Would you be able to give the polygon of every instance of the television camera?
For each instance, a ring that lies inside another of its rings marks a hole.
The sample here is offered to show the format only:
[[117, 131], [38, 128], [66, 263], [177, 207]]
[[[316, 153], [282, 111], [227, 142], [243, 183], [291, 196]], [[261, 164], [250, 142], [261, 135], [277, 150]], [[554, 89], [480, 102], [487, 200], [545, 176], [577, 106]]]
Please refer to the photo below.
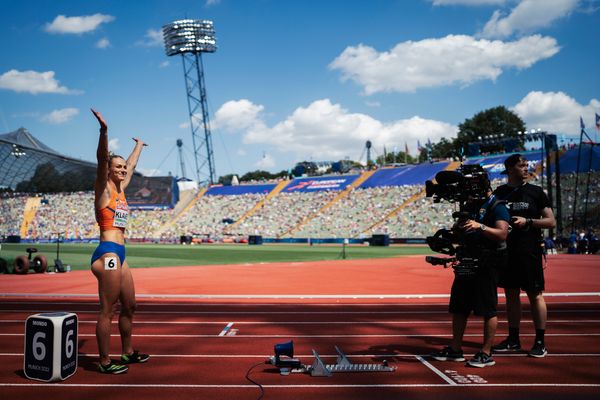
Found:
[[[490, 181], [487, 173], [480, 164], [467, 165], [463, 164], [455, 171], [440, 171], [435, 175], [436, 184], [430, 180], [426, 181], [426, 197], [432, 197], [434, 203], [439, 203], [442, 199], [452, 203], [458, 203], [458, 210], [452, 214], [452, 218], [459, 224], [469, 219], [474, 212], [478, 212], [481, 204], [487, 197], [487, 192], [490, 186]], [[459, 230], [440, 229], [432, 236], [425, 238], [431, 250], [452, 257], [443, 257], [427, 256], [425, 261], [433, 265], [441, 265], [445, 268], [452, 267], [457, 276], [469, 276], [474, 274], [479, 262], [480, 250], [476, 244], [471, 244], [465, 233]]]

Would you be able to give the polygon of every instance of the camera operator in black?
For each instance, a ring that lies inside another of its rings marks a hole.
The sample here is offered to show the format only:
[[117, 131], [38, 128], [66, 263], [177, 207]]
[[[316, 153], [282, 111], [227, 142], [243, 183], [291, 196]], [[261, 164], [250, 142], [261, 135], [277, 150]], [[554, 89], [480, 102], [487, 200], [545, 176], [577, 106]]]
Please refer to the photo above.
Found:
[[530, 356], [540, 358], [547, 354], [544, 338], [547, 316], [547, 309], [543, 294], [545, 287], [543, 264], [542, 229], [553, 228], [556, 223], [548, 198], [541, 187], [527, 183], [529, 174], [527, 161], [521, 154], [513, 154], [504, 161], [505, 169], [503, 173], [509, 175], [507, 184], [499, 186], [494, 193], [499, 198], [507, 201], [511, 219], [512, 230], [507, 241], [509, 257], [508, 269], [501, 271], [499, 285], [505, 289], [509, 333], [507, 338], [492, 349], [497, 352], [514, 351], [520, 350], [519, 330], [521, 315], [520, 290], [525, 290], [531, 306], [531, 312], [536, 332], [534, 344], [529, 353]]
[[492, 357], [492, 347], [497, 325], [497, 295], [498, 269], [503, 268], [506, 261], [505, 242], [508, 234], [510, 217], [504, 202], [500, 201], [493, 195], [489, 182], [484, 201], [472, 199], [466, 202], [464, 209], [469, 215], [468, 219], [459, 219], [452, 230], [462, 237], [464, 253], [461, 258], [473, 258], [478, 260], [476, 265], [471, 274], [464, 275], [459, 266], [455, 267], [455, 277], [451, 290], [449, 311], [452, 315], [452, 343], [440, 351], [432, 354], [432, 358], [441, 361], [464, 361], [462, 342], [468, 318], [472, 311], [475, 315], [483, 317], [484, 324], [483, 332], [484, 340], [481, 350], [466, 364], [476, 367], [494, 366], [495, 362]]

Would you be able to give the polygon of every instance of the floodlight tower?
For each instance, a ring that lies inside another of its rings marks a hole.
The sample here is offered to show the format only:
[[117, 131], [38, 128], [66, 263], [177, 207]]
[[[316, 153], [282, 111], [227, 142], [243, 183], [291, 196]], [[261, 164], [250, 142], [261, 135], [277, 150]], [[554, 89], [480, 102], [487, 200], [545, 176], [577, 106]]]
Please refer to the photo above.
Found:
[[366, 143], [367, 159], [367, 167], [370, 167], [371, 163], [372, 163], [371, 158], [371, 152], [372, 144], [370, 140], [369, 139]]
[[[196, 20], [187, 19], [179, 20], [163, 26], [163, 37], [167, 56], [181, 55], [182, 57], [190, 122], [191, 127], [197, 178], [198, 182], [211, 184], [215, 182], [215, 166], [205, 85], [202, 58], [202, 53], [214, 53], [217, 49], [213, 22], [208, 20]], [[201, 110], [201, 121], [198, 114]], [[205, 133], [201, 136], [201, 128]]]
[[186, 178], [185, 166], [183, 156], [182, 149], [183, 143], [181, 139], [177, 139], [176, 144], [178, 148], [178, 155], [181, 171], [181, 176], [182, 178]]

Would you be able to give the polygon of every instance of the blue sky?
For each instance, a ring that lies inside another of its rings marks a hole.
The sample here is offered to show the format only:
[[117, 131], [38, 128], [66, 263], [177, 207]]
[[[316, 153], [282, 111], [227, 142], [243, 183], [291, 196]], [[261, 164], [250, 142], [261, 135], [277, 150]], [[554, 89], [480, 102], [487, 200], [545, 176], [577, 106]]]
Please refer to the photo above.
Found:
[[591, 137], [595, 136], [594, 113], [600, 113], [599, 0], [263, 0], [79, 1], [32, 0], [26, 1], [1, 1], [0, 28], [3, 44], [0, 59], [0, 133], [25, 127], [45, 144], [69, 156], [95, 162], [98, 126], [88, 108], [100, 109], [108, 121], [112, 150], [127, 156], [133, 145], [132, 136], [140, 137], [148, 143], [137, 169], [146, 174], [180, 174], [174, 142], [183, 139], [187, 176], [193, 175], [193, 154], [181, 59], [164, 55], [161, 26], [181, 18], [214, 20], [219, 50], [203, 56], [217, 176], [263, 169], [274, 172], [293, 167], [296, 161], [358, 159], [367, 140], [372, 142], [376, 153], [407, 147], [415, 155], [417, 143], [456, 135], [457, 125], [481, 110], [502, 105], [514, 110], [532, 128], [543, 129], [568, 137], [579, 137], [579, 115], [583, 117]]

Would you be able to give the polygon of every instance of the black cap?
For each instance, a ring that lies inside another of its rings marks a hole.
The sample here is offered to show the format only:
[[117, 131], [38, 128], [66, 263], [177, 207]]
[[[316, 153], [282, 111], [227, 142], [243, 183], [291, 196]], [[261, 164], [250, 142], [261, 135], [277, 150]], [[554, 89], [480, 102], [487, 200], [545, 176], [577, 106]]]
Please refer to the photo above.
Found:
[[505, 175], [508, 174], [508, 169], [513, 167], [520, 162], [520, 161], [525, 159], [522, 155], [517, 153], [518, 154], [513, 154], [507, 158], [504, 162], [505, 170], [500, 173]]

